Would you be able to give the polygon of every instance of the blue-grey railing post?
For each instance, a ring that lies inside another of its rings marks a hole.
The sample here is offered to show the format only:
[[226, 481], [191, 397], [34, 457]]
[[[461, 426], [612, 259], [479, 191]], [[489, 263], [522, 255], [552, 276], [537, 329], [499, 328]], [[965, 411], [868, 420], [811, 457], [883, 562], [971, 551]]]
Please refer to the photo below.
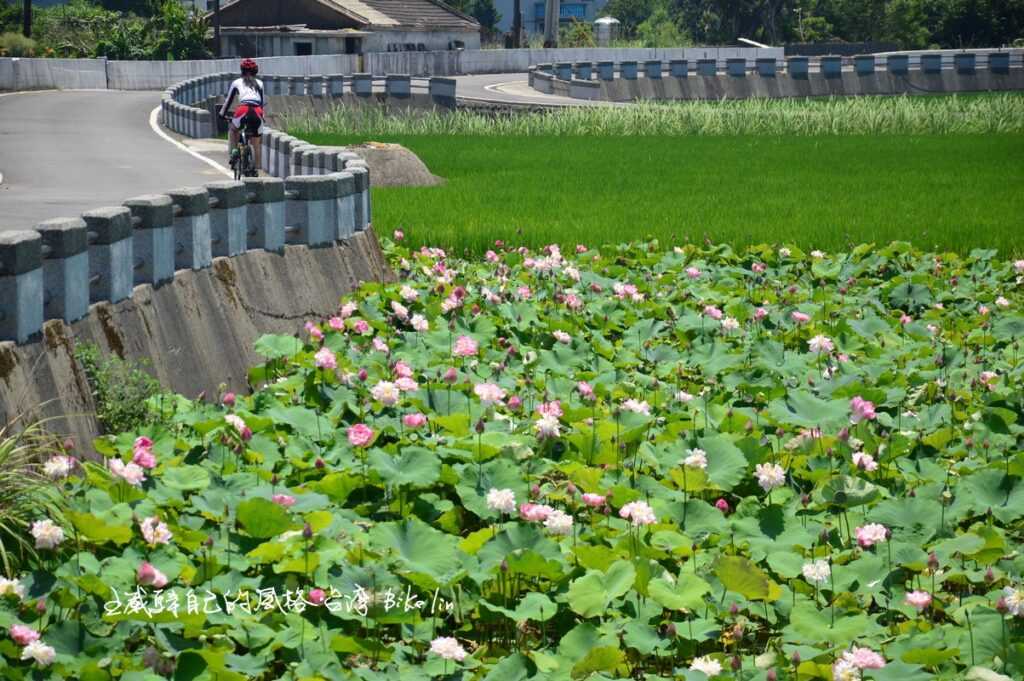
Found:
[[1010, 54], [1007, 52], [988, 53], [988, 63], [989, 71], [994, 74], [1007, 75], [1009, 71]]
[[728, 76], [737, 77], [746, 77], [746, 59], [742, 58], [728, 58], [726, 61], [726, 68]]
[[822, 74], [825, 78], [841, 78], [842, 72], [842, 58], [839, 56], [824, 56], [820, 58], [820, 67]]
[[908, 73], [908, 69], [909, 59], [907, 55], [887, 55], [887, 71], [892, 74], [904, 75]]
[[335, 182], [329, 177], [307, 175], [290, 177], [285, 180], [286, 202], [285, 218], [287, 226], [286, 243], [315, 246], [331, 243], [336, 239], [337, 228], [333, 218], [335, 210], [336, 195]]
[[559, 62], [554, 65], [555, 73], [556, 77], [560, 80], [564, 80], [567, 81], [572, 79], [572, 64], [568, 62]]
[[649, 79], [662, 79], [662, 60], [646, 60], [644, 63], [645, 77]]
[[859, 76], [864, 76], [873, 75], [875, 72], [876, 60], [874, 55], [856, 55], [854, 58], [855, 73]]
[[385, 90], [387, 97], [394, 98], [407, 98], [411, 96], [411, 87], [410, 76], [406, 75], [397, 74], [395, 75], [387, 75], [385, 81]]
[[941, 73], [942, 67], [942, 54], [925, 54], [920, 57], [921, 70], [925, 73], [934, 74]]
[[133, 284], [133, 246], [131, 213], [127, 207], [93, 209], [83, 213], [82, 218], [86, 224], [89, 243], [90, 302], [108, 301], [115, 303], [131, 295]]
[[173, 228], [173, 210], [171, 197], [166, 195], [145, 195], [125, 200], [124, 204], [131, 211], [133, 223], [134, 281], [136, 285], [148, 283], [156, 286], [173, 279], [175, 268], [175, 247]]
[[339, 74], [334, 74], [329, 76], [328, 77], [328, 88], [330, 97], [341, 97], [343, 94], [344, 80], [344, 76]]
[[274, 177], [260, 177], [243, 179], [248, 201], [247, 208], [248, 248], [261, 248], [268, 251], [280, 251], [285, 245], [285, 184], [282, 179]]
[[176, 269], [191, 269], [196, 270], [210, 267], [212, 260], [212, 254], [209, 193], [202, 187], [186, 187], [167, 192], [176, 208], [173, 223], [175, 247], [174, 265]]
[[598, 79], [604, 81], [609, 81], [614, 80], [614, 63], [611, 61], [598, 61], [597, 64]]
[[627, 61], [623, 61], [619, 63], [620, 77], [627, 80], [636, 80], [638, 75], [638, 66], [636, 61], [629, 60]]
[[274, 173], [275, 177], [283, 178], [291, 174], [291, 153], [292, 145], [295, 140], [292, 136], [286, 134], [281, 136], [279, 142], [278, 159], [277, 166]]
[[372, 94], [372, 75], [368, 73], [357, 73], [352, 75], [352, 85], [353, 93], [359, 97], [370, 97]]
[[44, 302], [44, 318], [49, 319], [61, 319], [69, 323], [82, 318], [89, 312], [89, 264], [87, 230], [85, 222], [79, 218], [56, 218], [37, 224], [35, 228], [42, 238]]
[[670, 75], [675, 78], [686, 78], [688, 75], [688, 63], [686, 59], [674, 59], [669, 61]]
[[12, 340], [22, 344], [41, 332], [44, 316], [44, 279], [42, 265], [42, 241], [39, 233], [31, 230], [0, 232], [0, 296], [3, 302], [0, 308], [0, 340]]
[[792, 57], [787, 59], [787, 72], [790, 77], [794, 79], [807, 79], [809, 70], [809, 62], [807, 57]]
[[456, 102], [456, 81], [451, 78], [432, 77], [429, 81], [429, 93], [433, 103], [439, 107], [448, 108], [455, 108]]
[[[356, 230], [356, 201], [362, 197], [358, 195], [355, 177], [350, 171], [339, 171], [335, 173], [338, 183], [338, 195], [336, 207], [337, 227], [337, 239], [346, 239], [352, 236]], [[343, 165], [344, 159], [338, 154], [337, 159], [338, 165]]]
[[356, 232], [365, 230], [370, 225], [369, 203], [369, 170], [362, 161], [351, 161], [346, 164], [346, 171], [353, 175], [356, 190], [355, 201], [355, 228]]
[[574, 67], [576, 78], [587, 81], [591, 81], [593, 72], [592, 63], [588, 61], [576, 62]]
[[290, 96], [295, 96], [303, 94], [303, 77], [299, 76], [286, 76], [287, 91], [286, 94]]
[[242, 182], [234, 181], [211, 182], [205, 185], [211, 199], [210, 219], [212, 251], [213, 257], [232, 256], [244, 253], [247, 247], [247, 230], [246, 223], [247, 215], [245, 186]]
[[954, 55], [954, 63], [955, 69], [958, 74], [973, 75], [976, 70], [976, 59], [974, 53], [964, 53]]
[[770, 58], [757, 58], [755, 62], [758, 75], [762, 77], [775, 77], [777, 72], [777, 62], [776, 58], [772, 57]]
[[717, 75], [717, 64], [715, 59], [697, 59], [697, 75], [708, 77]]

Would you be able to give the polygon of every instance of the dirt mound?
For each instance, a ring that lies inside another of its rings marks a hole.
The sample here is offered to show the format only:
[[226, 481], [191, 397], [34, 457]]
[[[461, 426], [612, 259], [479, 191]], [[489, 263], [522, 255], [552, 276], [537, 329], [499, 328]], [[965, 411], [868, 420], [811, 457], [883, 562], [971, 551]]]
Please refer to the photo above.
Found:
[[347, 147], [347, 149], [365, 159], [370, 169], [371, 182], [375, 186], [432, 186], [445, 184], [444, 178], [433, 175], [426, 166], [412, 151], [398, 144], [370, 142], [364, 144]]

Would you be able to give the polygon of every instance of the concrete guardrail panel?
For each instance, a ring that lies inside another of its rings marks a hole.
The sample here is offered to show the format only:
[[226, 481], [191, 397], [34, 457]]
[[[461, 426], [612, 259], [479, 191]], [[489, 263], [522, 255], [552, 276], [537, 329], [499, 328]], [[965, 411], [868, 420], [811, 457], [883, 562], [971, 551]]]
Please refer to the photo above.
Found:
[[126, 200], [122, 204], [129, 208], [133, 219], [134, 283], [138, 285], [147, 283], [157, 286], [171, 280], [175, 271], [175, 244], [173, 226], [173, 205], [171, 197], [166, 195], [144, 195]]
[[87, 227], [82, 218], [54, 218], [37, 224], [35, 229], [42, 237], [43, 256], [44, 316], [48, 319], [61, 319], [69, 323], [85, 317], [89, 308], [89, 265]]
[[40, 333], [44, 319], [44, 278], [42, 266], [42, 241], [40, 233], [30, 230], [0, 232], [0, 295], [5, 303], [0, 313], [0, 340], [12, 340], [19, 343], [26, 342]]
[[173, 220], [175, 268], [197, 270], [210, 267], [212, 262], [211, 226], [210, 221], [210, 195], [204, 187], [184, 187], [167, 192], [173, 203], [179, 210]]
[[133, 286], [133, 248], [131, 212], [126, 206], [94, 209], [81, 214], [87, 227], [89, 242], [90, 303], [107, 301], [114, 303], [130, 297]]

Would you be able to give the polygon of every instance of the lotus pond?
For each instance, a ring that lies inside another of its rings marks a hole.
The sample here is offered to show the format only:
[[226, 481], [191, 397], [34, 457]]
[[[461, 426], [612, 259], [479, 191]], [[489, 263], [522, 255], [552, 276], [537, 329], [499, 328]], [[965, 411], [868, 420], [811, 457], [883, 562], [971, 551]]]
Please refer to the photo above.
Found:
[[167, 396], [151, 402], [160, 426], [97, 441], [102, 463], [56, 453], [44, 466], [64, 492], [66, 510], [31, 526], [40, 559], [0, 581], [0, 679], [445, 679], [505, 681], [577, 679], [945, 679], [1008, 680], [1024, 676], [1024, 482], [1021, 352], [1024, 262], [999, 261], [991, 251], [927, 255], [900, 243], [831, 254], [760, 246], [737, 252], [722, 244], [663, 249], [655, 243], [533, 252], [497, 245], [479, 262], [388, 241], [384, 244], [400, 283], [363, 285], [329, 320], [311, 320], [300, 336], [266, 336], [257, 343], [266, 363], [252, 370], [253, 395], [219, 395], [216, 405]]

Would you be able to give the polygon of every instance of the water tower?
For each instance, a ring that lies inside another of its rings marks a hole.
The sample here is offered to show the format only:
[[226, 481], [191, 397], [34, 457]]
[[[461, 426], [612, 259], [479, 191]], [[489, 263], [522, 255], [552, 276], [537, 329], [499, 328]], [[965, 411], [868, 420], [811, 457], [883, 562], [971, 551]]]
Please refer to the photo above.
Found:
[[601, 47], [609, 47], [613, 41], [619, 38], [620, 23], [618, 19], [606, 16], [597, 19], [594, 23], [594, 32], [597, 45]]

